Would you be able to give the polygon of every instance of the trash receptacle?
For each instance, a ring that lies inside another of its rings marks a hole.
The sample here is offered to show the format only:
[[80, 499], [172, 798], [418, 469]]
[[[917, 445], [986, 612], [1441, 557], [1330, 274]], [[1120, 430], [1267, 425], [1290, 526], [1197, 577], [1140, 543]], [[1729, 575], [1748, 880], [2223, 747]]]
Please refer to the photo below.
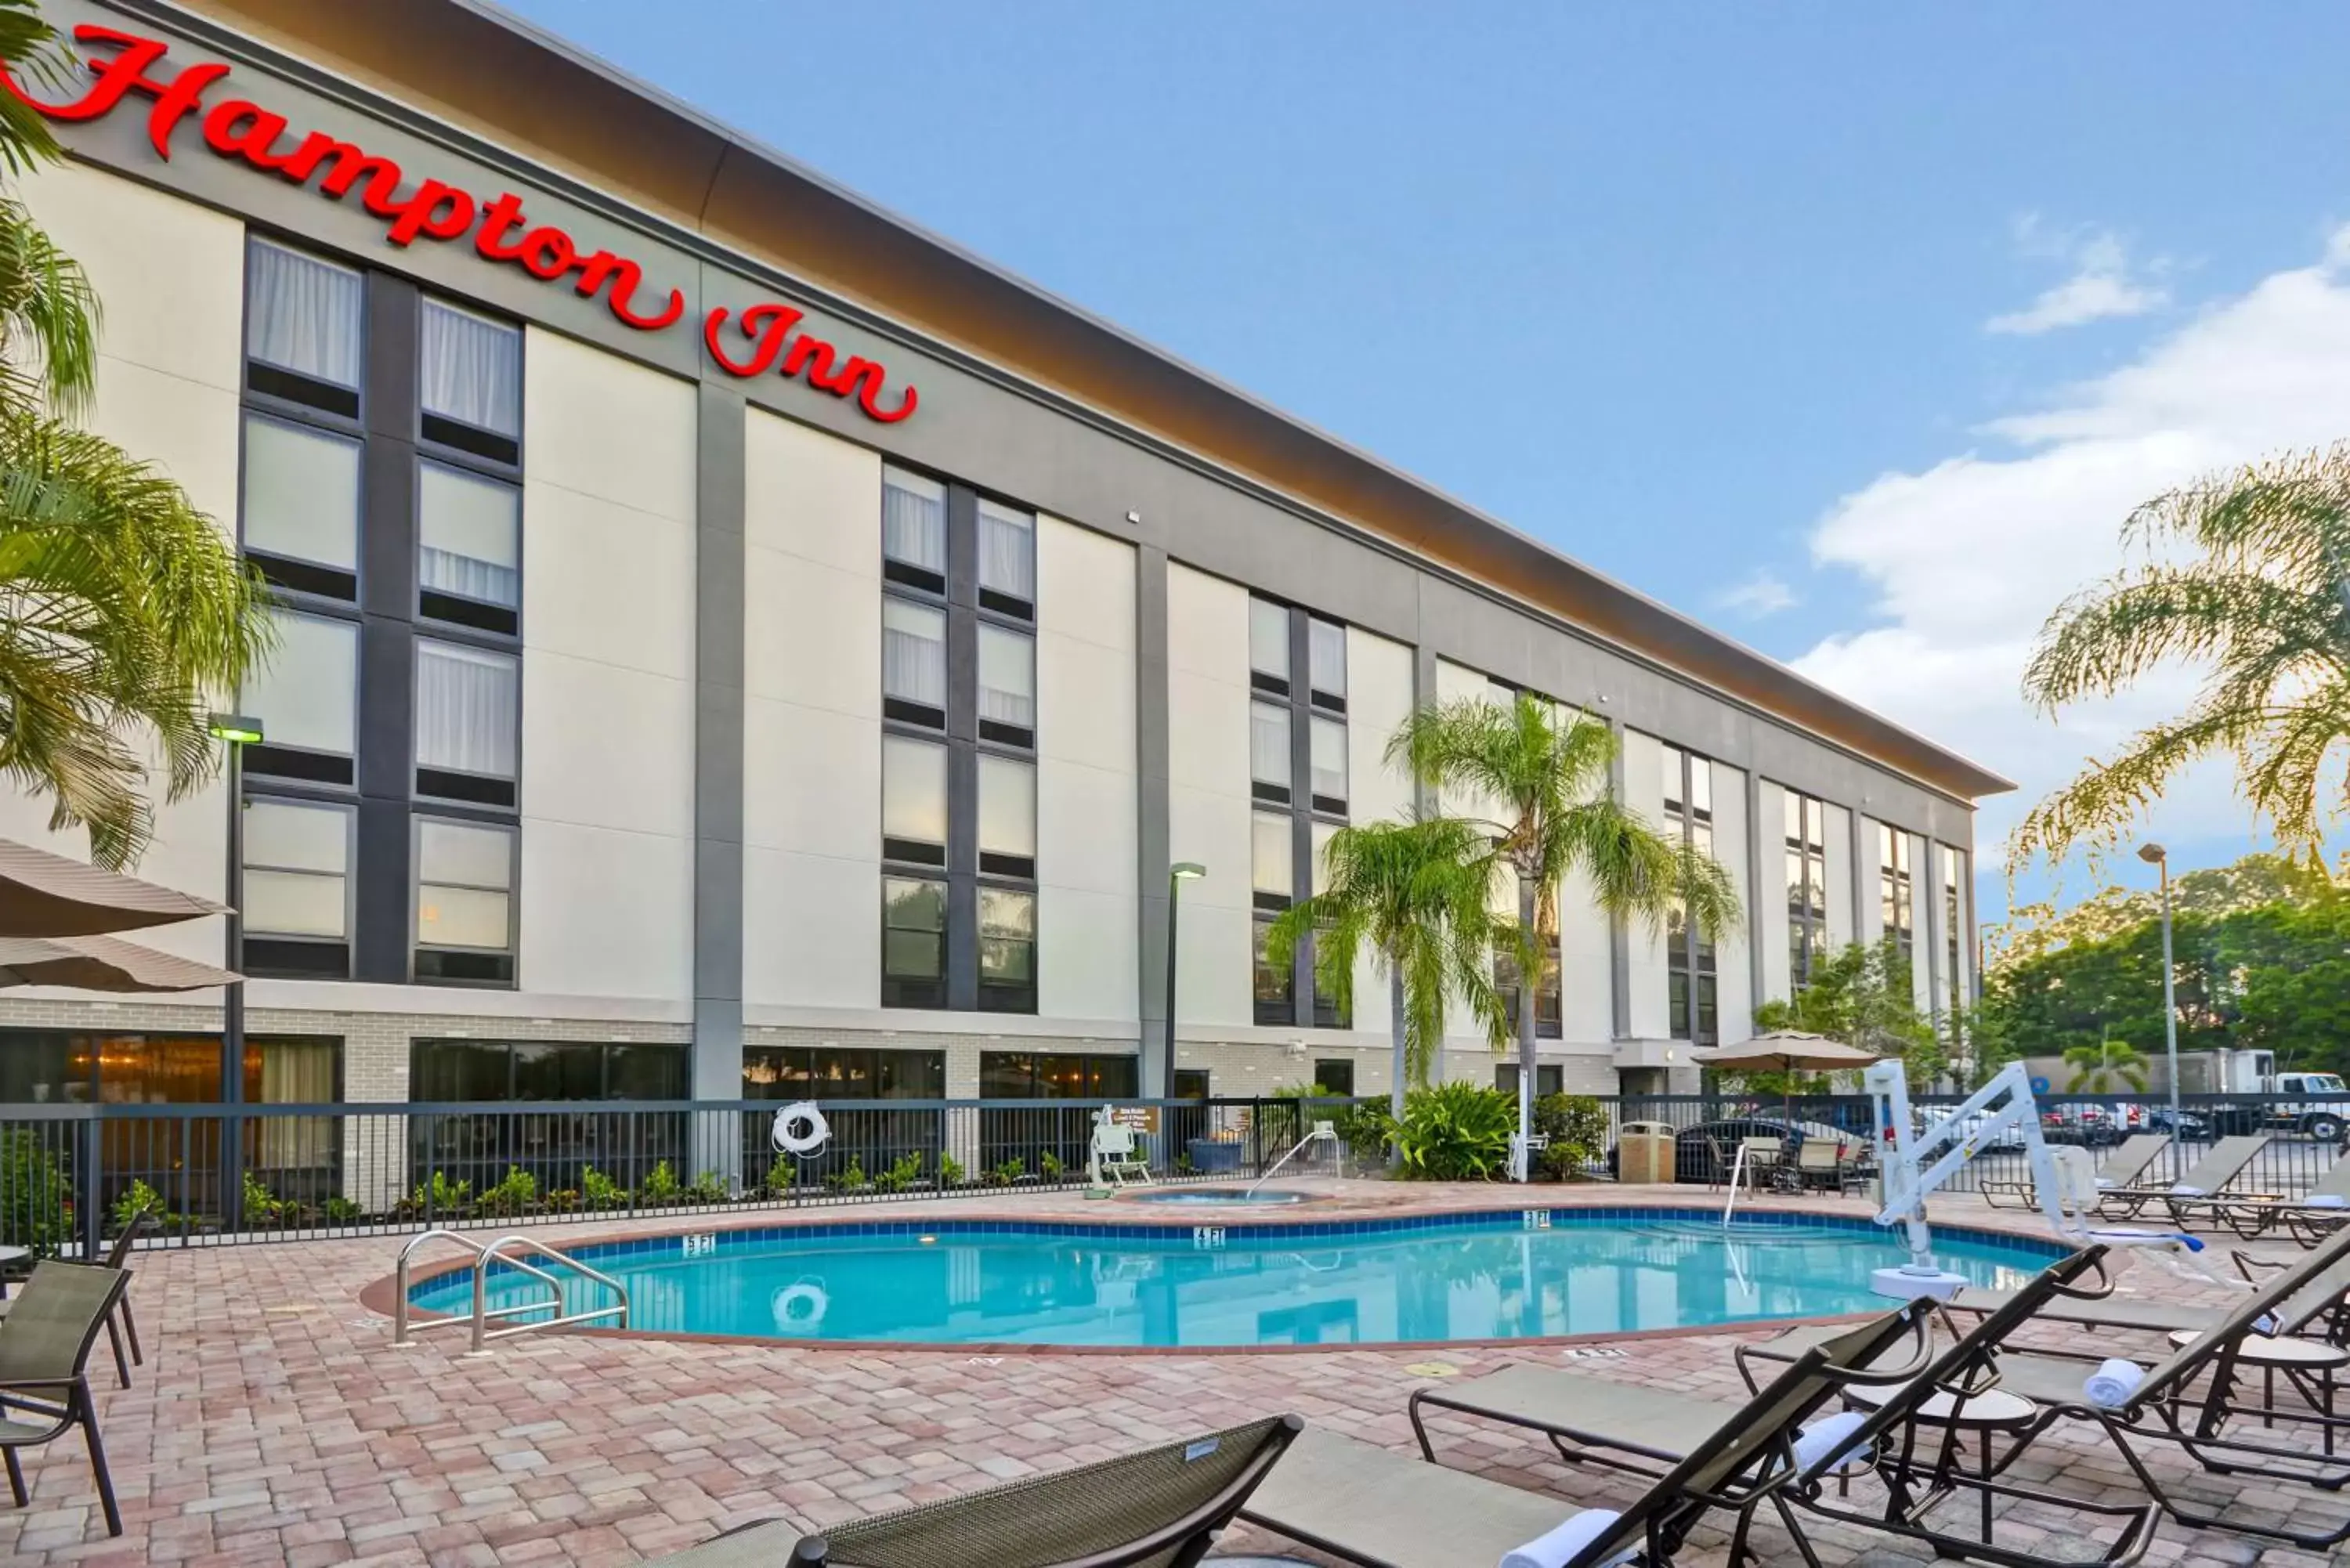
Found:
[[1618, 1182], [1631, 1184], [1671, 1183], [1677, 1179], [1675, 1128], [1662, 1122], [1631, 1122], [1624, 1124], [1618, 1139]]

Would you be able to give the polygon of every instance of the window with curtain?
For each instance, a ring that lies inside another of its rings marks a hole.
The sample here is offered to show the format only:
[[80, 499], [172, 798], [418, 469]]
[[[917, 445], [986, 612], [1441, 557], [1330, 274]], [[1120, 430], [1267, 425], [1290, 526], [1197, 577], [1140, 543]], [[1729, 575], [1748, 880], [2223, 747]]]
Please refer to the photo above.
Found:
[[[1312, 977], [1313, 1020], [1316, 1027], [1351, 1028], [1349, 1011], [1340, 1005], [1336, 993], [1324, 980], [1317, 962]], [[1314, 822], [1310, 826], [1311, 890], [1316, 897], [1328, 891], [1326, 849], [1337, 827], [1327, 822]]]
[[978, 723], [982, 738], [1022, 745], [1032, 745], [1036, 722], [1035, 693], [1035, 641], [1031, 637], [999, 627], [981, 625], [978, 639]]
[[357, 598], [361, 442], [324, 429], [249, 412], [244, 417], [242, 497], [244, 544], [249, 553], [272, 558], [260, 564], [276, 586], [347, 600]]
[[1033, 893], [983, 887], [979, 889], [979, 970], [980, 1006], [983, 1011], [1029, 1012], [1035, 1012], [1035, 898]]
[[519, 459], [522, 335], [516, 327], [428, 296], [420, 303], [420, 371], [423, 437], [510, 463]]
[[982, 607], [997, 612], [1032, 618], [1036, 594], [1035, 524], [1034, 516], [983, 499], [977, 504], [979, 584]]
[[1345, 711], [1347, 691], [1347, 634], [1345, 627], [1317, 618], [1309, 618], [1308, 630], [1311, 699], [1315, 704], [1336, 711]]
[[1295, 962], [1283, 969], [1272, 962], [1270, 939], [1273, 917], [1261, 913], [1254, 918], [1252, 935], [1253, 1015], [1256, 1023], [1276, 1027], [1295, 1024]]
[[516, 830], [504, 826], [423, 817], [416, 819], [414, 970], [420, 982], [512, 983], [513, 896]]
[[349, 877], [354, 816], [349, 807], [328, 803], [271, 797], [248, 798], [242, 809], [243, 912], [245, 930], [241, 968], [250, 974], [289, 978], [344, 978], [349, 971], [350, 902]]
[[417, 639], [415, 722], [418, 793], [496, 805], [513, 805], [517, 770], [519, 664], [512, 654], [421, 638]]
[[240, 699], [240, 710], [263, 721], [266, 744], [248, 747], [245, 759], [248, 772], [345, 784], [352, 782], [350, 760], [356, 751], [359, 626], [356, 622], [317, 616], [280, 612], [276, 619], [279, 644], [261, 669], [248, 674]]
[[1347, 731], [1343, 722], [1316, 715], [1311, 721], [1310, 747], [1312, 771], [1311, 790], [1315, 810], [1343, 815], [1347, 808], [1348, 787]]
[[1036, 770], [1032, 763], [984, 753], [978, 757], [978, 791], [979, 869], [985, 874], [1033, 878], [1036, 867]]
[[519, 491], [516, 486], [447, 464], [421, 459], [418, 475], [420, 610], [427, 616], [510, 633], [517, 628], [514, 612], [519, 606]]
[[889, 1007], [940, 1008], [945, 1006], [946, 883], [887, 876], [883, 882], [882, 1002]]
[[1253, 596], [1249, 602], [1252, 685], [1259, 690], [1286, 695], [1289, 691], [1290, 658], [1290, 611], [1287, 606]]
[[883, 634], [882, 680], [886, 714], [891, 718], [944, 729], [947, 697], [946, 616], [942, 610], [885, 596], [882, 607]]
[[1253, 902], [1259, 909], [1285, 909], [1292, 898], [1294, 887], [1293, 843], [1293, 820], [1288, 816], [1258, 812], [1252, 815], [1252, 877]]
[[247, 241], [245, 344], [248, 384], [253, 390], [356, 418], [359, 412], [363, 365], [363, 278], [360, 273], [253, 234]]
[[883, 737], [883, 856], [888, 859], [943, 866], [947, 860], [948, 820], [948, 752], [945, 746], [891, 734]]
[[[247, 1082], [258, 1076], [258, 1102], [266, 1105], [331, 1105], [338, 1099], [338, 1071], [340, 1047], [338, 1042], [306, 1040], [260, 1040], [247, 1045]], [[324, 1116], [271, 1116], [256, 1121], [255, 1164], [278, 1177], [267, 1184], [283, 1190], [282, 1172], [326, 1170], [338, 1160], [338, 1118]]]
[[940, 482], [894, 467], [883, 467], [882, 539], [885, 576], [938, 592], [944, 592], [947, 564], [946, 523], [946, 487]]
[[1253, 794], [1257, 799], [1285, 805], [1291, 798], [1290, 712], [1288, 708], [1260, 701], [1252, 704], [1250, 718], [1250, 756]]

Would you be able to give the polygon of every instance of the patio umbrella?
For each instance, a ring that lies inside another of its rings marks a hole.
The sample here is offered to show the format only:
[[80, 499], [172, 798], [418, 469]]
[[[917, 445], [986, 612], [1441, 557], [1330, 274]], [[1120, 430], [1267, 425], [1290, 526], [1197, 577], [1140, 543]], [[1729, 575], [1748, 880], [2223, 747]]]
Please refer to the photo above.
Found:
[[58, 856], [9, 840], [0, 839], [0, 938], [78, 937], [135, 929], [226, 912], [224, 907], [209, 899]]
[[122, 993], [189, 991], [234, 983], [242, 976], [199, 961], [104, 936], [49, 938], [0, 938], [0, 986], [41, 985]]
[[[1879, 1055], [1818, 1034], [1796, 1031], [1774, 1031], [1732, 1045], [1694, 1052], [1691, 1058], [1703, 1065], [1734, 1071], [1826, 1072], [1861, 1069], [1879, 1060]], [[1792, 1087], [1783, 1092], [1783, 1118], [1791, 1124]]]

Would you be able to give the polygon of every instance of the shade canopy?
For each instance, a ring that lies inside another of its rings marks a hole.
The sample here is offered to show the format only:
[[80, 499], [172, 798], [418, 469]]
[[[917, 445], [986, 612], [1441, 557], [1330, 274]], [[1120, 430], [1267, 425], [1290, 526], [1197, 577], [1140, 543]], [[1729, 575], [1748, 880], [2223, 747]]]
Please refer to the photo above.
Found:
[[1841, 1071], [1865, 1068], [1880, 1059], [1877, 1054], [1816, 1034], [1794, 1031], [1779, 1031], [1762, 1034], [1732, 1045], [1691, 1053], [1693, 1061], [1712, 1068], [1737, 1071]]
[[213, 966], [103, 935], [52, 938], [0, 938], [0, 987], [39, 985], [120, 993], [188, 991], [231, 984], [243, 977]]
[[224, 907], [209, 899], [0, 838], [0, 939], [80, 937], [141, 929], [226, 912]]

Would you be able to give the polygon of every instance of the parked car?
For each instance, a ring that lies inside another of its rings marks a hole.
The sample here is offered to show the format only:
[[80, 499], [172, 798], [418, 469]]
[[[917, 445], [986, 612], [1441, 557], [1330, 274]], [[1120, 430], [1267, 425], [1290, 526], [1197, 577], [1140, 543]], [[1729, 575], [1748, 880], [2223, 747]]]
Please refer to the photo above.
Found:
[[2041, 1116], [2043, 1137], [2052, 1143], [2064, 1143], [2100, 1147], [2118, 1142], [2125, 1135], [2120, 1122], [2109, 1106], [2093, 1104], [2066, 1103], [2043, 1107]]

